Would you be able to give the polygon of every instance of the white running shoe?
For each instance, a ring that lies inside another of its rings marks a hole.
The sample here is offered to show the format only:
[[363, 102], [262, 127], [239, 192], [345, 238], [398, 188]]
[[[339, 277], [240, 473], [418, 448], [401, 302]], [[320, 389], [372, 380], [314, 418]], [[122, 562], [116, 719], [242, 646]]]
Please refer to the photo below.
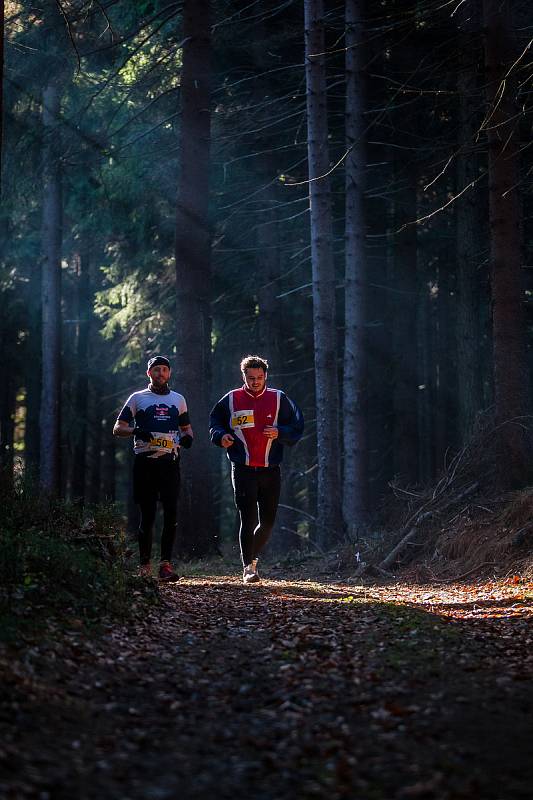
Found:
[[247, 585], [248, 584], [261, 582], [257, 572], [257, 559], [244, 567], [243, 576], [243, 583]]

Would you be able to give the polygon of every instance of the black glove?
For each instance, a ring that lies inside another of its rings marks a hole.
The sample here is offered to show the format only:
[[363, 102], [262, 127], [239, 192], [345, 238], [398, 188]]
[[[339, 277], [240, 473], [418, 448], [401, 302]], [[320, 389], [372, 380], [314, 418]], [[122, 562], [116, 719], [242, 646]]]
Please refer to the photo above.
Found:
[[143, 441], [149, 443], [153, 437], [151, 432], [139, 427], [134, 427], [133, 434], [135, 438]]
[[185, 434], [181, 436], [180, 435], [179, 446], [185, 448], [185, 449], [189, 449], [192, 445], [193, 441], [193, 437], [189, 434]]

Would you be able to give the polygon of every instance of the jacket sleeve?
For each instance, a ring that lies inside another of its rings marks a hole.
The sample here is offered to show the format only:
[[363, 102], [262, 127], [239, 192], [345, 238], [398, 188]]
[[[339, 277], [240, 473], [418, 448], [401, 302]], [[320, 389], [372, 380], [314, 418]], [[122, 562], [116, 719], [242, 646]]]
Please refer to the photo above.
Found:
[[278, 420], [278, 440], [281, 444], [292, 446], [298, 442], [303, 435], [304, 427], [304, 420], [302, 412], [296, 404], [283, 393], [281, 393]]
[[230, 420], [229, 409], [229, 397], [227, 394], [217, 402], [210, 414], [210, 434], [211, 442], [217, 446], [221, 446], [221, 440], [225, 433], [232, 433], [229, 424]]

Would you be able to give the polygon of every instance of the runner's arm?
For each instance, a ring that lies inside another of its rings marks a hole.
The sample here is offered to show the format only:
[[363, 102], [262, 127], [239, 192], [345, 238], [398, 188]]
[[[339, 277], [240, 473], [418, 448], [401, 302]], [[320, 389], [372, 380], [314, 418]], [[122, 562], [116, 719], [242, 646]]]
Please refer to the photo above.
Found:
[[113, 436], [124, 438], [133, 436], [134, 428], [130, 426], [128, 422], [118, 419], [115, 423], [113, 430]]
[[113, 435], [122, 438], [128, 438], [135, 435], [135, 418], [137, 407], [135, 394], [132, 394], [127, 400], [120, 412], [113, 428]]
[[298, 406], [282, 392], [280, 400], [280, 407], [277, 427], [279, 432], [278, 441], [282, 444], [292, 446], [298, 442], [303, 435], [304, 427], [304, 420], [303, 415]]
[[181, 398], [179, 410], [178, 425], [180, 437], [179, 440], [179, 445], [185, 449], [189, 449], [193, 443], [194, 435], [190, 420], [185, 398]]
[[210, 414], [210, 434], [211, 442], [218, 446], [222, 446], [222, 438], [227, 434], [233, 436], [229, 423], [230, 419], [229, 410], [229, 403], [228, 394], [215, 405]]
[[188, 449], [192, 446], [194, 437], [192, 426], [189, 424], [184, 426], [179, 426], [180, 435], [179, 444], [182, 448]]

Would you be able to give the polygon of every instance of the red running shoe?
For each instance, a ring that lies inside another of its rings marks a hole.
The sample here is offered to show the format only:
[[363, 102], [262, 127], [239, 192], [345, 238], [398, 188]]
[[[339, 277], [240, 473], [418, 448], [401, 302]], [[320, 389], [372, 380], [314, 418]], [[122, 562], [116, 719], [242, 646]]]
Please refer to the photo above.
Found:
[[179, 580], [180, 576], [174, 571], [170, 562], [168, 561], [161, 561], [159, 569], [159, 580], [162, 582], [175, 582]]

